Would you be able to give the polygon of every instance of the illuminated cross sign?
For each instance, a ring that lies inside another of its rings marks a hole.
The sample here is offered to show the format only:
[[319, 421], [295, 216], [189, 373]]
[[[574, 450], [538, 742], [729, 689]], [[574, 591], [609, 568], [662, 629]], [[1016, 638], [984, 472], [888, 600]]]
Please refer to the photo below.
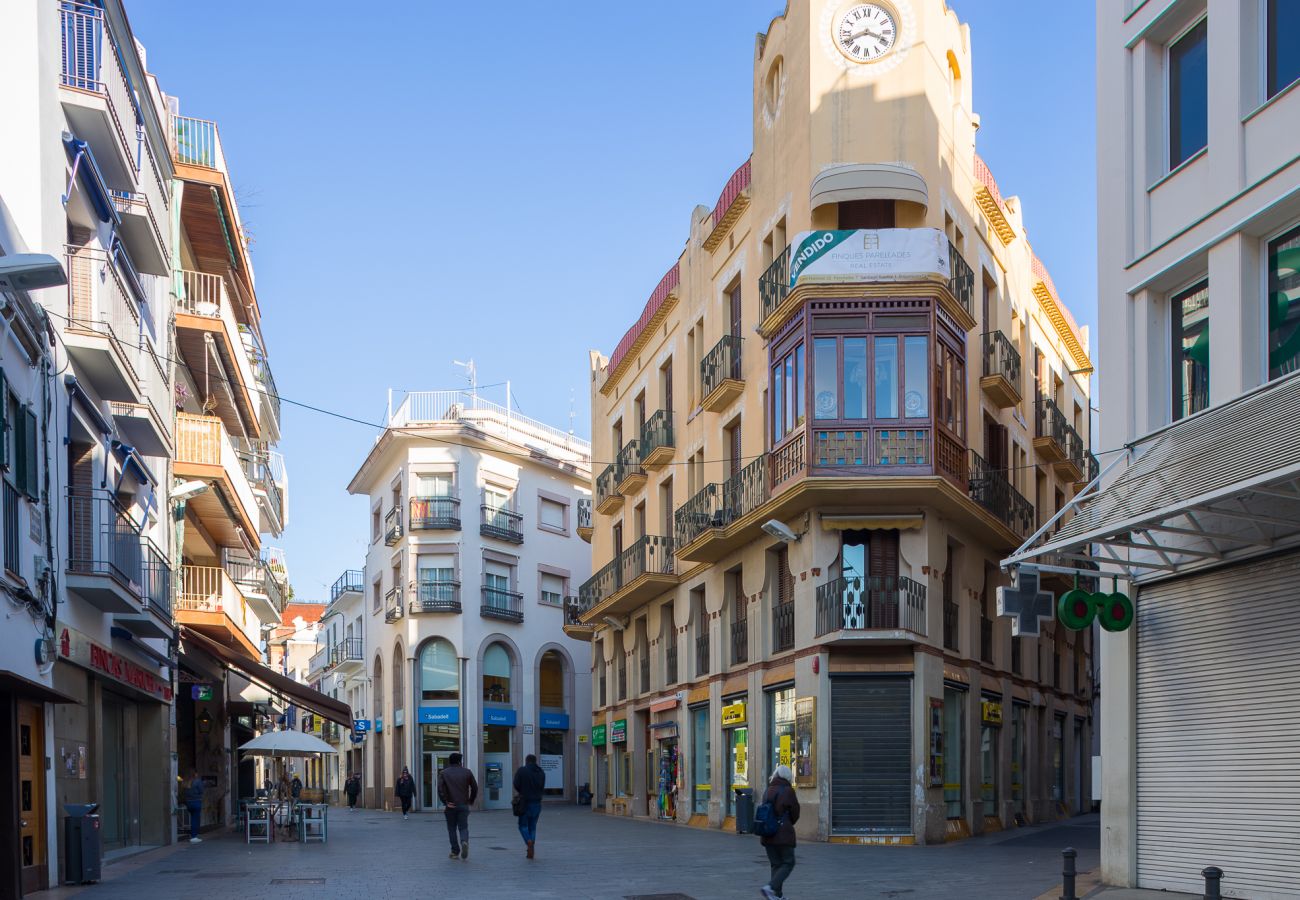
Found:
[[1054, 597], [1052, 593], [1040, 590], [1039, 571], [1021, 566], [1015, 572], [1015, 583], [1011, 586], [998, 586], [996, 597], [998, 615], [1012, 617], [1012, 636], [1036, 636], [1040, 634], [1039, 621], [1055, 617]]

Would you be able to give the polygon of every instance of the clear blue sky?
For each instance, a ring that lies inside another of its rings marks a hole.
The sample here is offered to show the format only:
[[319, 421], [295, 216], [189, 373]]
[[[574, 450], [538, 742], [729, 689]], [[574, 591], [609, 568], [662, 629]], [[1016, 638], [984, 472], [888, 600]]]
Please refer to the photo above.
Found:
[[[218, 120], [244, 222], [252, 233], [258, 292], [277, 385], [282, 396], [378, 423], [389, 389], [440, 389], [462, 384], [451, 360], [475, 358], [481, 384], [513, 379], [522, 412], [565, 427], [573, 394], [579, 434], [589, 434], [587, 349], [611, 350], [683, 246], [693, 206], [713, 203], [727, 177], [750, 151], [752, 55], [755, 37], [783, 7], [781, 0], [620, 4], [568, 3], [544, 11], [537, 4], [225, 2], [198, 6], [169, 0], [125, 0], [129, 17], [165, 90], [181, 98], [183, 114]], [[977, 144], [1005, 194], [1021, 196], [1031, 241], [1080, 324], [1095, 325], [1094, 15], [1091, 3], [1030, 0], [951, 0], [972, 31], [974, 103], [983, 120]], [[346, 485], [374, 440], [375, 430], [285, 404], [282, 447], [290, 474], [291, 527], [282, 540], [298, 600], [327, 599], [328, 587], [345, 568], [362, 565], [367, 538], [366, 502], [346, 495]]]

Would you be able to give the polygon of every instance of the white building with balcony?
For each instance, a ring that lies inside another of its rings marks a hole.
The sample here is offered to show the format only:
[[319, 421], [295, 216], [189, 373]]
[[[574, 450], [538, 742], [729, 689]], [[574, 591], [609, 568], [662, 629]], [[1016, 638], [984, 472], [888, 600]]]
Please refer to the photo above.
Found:
[[[347, 703], [357, 718], [366, 720], [368, 696], [364, 649], [364, 633], [366, 622], [362, 600], [364, 595], [364, 571], [351, 569], [343, 572], [331, 588], [329, 604], [321, 616], [317, 633], [317, 648], [308, 665], [308, 678], [313, 687], [331, 698]], [[337, 754], [326, 759], [322, 782], [327, 797], [336, 802], [343, 802], [343, 788], [350, 773], [363, 771], [361, 740], [354, 741], [352, 729], [332, 722], [326, 722], [321, 737], [336, 748]]]
[[365, 740], [365, 799], [369, 805], [392, 806], [395, 777], [408, 765], [417, 783], [417, 808], [436, 809], [435, 777], [451, 752], [461, 751], [480, 781], [484, 808], [509, 808], [513, 773], [528, 753], [536, 753], [548, 776], [547, 793], [557, 799], [573, 799], [588, 770], [585, 736], [591, 710], [588, 647], [564, 635], [564, 601], [589, 575], [589, 549], [578, 534], [580, 504], [589, 501], [590, 449], [587, 442], [468, 392], [409, 393], [389, 415], [386, 427], [349, 485], [349, 492], [370, 497], [369, 545], [362, 587], [364, 651], [370, 697], [363, 707], [372, 726]]

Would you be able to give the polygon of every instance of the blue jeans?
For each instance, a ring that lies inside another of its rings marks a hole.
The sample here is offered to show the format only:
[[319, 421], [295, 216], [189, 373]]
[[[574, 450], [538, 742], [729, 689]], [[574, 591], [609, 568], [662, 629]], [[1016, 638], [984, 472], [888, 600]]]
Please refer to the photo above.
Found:
[[469, 831], [468, 825], [470, 810], [464, 807], [444, 808], [444, 815], [446, 819], [451, 850], [458, 853], [460, 849], [460, 841], [468, 841]]
[[198, 836], [202, 813], [202, 801], [187, 801], [187, 807], [189, 812], [190, 822], [190, 829], [191, 839]]
[[541, 811], [541, 801], [532, 801], [525, 804], [523, 814], [518, 817], [518, 829], [525, 843], [536, 841], [537, 824]]

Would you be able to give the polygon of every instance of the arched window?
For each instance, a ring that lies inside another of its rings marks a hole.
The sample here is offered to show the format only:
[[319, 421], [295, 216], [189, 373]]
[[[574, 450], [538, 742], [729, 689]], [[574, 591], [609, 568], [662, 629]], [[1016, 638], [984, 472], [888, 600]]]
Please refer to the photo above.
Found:
[[420, 654], [420, 687], [422, 700], [459, 700], [459, 685], [458, 662], [454, 649], [448, 641], [438, 638], [426, 643]]
[[382, 718], [383, 712], [383, 687], [384, 683], [382, 655], [377, 655], [375, 659], [374, 669], [374, 673], [372, 677], [374, 708], [372, 715], [377, 718]]
[[400, 644], [394, 647], [392, 662], [392, 675], [393, 689], [392, 693], [393, 709], [397, 710], [405, 706], [403, 699], [404, 693], [403, 665], [402, 650]]
[[494, 643], [485, 650], [482, 663], [483, 699], [486, 702], [510, 703], [510, 692], [511, 664], [509, 653], [501, 643]]
[[564, 660], [556, 650], [549, 650], [543, 655], [539, 668], [539, 697], [541, 706], [547, 708], [564, 709]]

